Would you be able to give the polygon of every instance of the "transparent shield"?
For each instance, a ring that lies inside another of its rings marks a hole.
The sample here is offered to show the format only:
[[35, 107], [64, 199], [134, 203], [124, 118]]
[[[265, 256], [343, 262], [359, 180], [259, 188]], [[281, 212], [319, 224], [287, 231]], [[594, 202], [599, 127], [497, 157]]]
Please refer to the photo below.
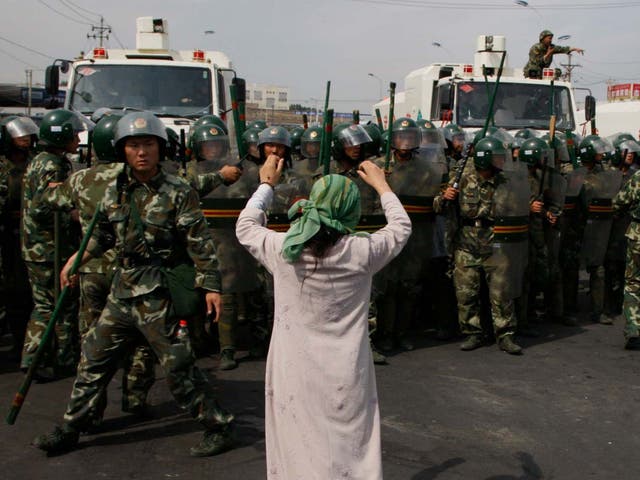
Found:
[[39, 128], [31, 118], [27, 117], [17, 117], [7, 123], [5, 127], [7, 132], [10, 137], [16, 138], [33, 135], [38, 135], [39, 131]]

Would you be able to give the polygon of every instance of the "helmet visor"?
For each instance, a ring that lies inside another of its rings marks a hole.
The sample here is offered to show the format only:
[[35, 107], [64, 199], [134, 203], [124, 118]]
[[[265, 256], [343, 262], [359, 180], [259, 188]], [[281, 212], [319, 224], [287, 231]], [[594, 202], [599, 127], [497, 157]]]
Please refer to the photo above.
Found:
[[340, 131], [338, 135], [338, 139], [343, 147], [353, 147], [361, 145], [372, 141], [370, 136], [362, 126], [353, 124], [347, 127]]
[[18, 117], [6, 123], [6, 130], [8, 134], [11, 138], [16, 138], [33, 135], [37, 135], [39, 132], [39, 128], [31, 118], [27, 117]]

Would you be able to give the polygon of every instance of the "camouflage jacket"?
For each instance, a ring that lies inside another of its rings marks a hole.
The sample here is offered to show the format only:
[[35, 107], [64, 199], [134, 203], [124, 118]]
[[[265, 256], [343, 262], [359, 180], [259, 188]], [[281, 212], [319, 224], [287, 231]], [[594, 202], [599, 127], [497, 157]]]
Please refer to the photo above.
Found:
[[[49, 187], [44, 191], [40, 198], [41, 204], [53, 209], [67, 211], [78, 209], [81, 228], [84, 235], [94, 215], [98, 204], [102, 199], [109, 184], [115, 180], [123, 168], [122, 164], [111, 163], [107, 164], [97, 164], [89, 168], [80, 170], [72, 174], [62, 185]], [[106, 273], [114, 267], [115, 253], [112, 249], [99, 258], [94, 258], [82, 266], [78, 271], [86, 273]]]
[[[98, 223], [86, 250], [96, 258], [115, 246], [117, 254], [117, 267], [112, 286], [112, 293], [118, 298], [130, 298], [139, 296], [167, 286], [162, 267], [169, 267], [192, 260], [196, 268], [195, 287], [211, 291], [220, 291], [221, 284], [214, 244], [200, 207], [197, 192], [183, 180], [173, 175], [165, 174], [162, 170], [146, 184], [138, 182], [127, 167], [126, 181], [121, 186], [119, 179], [109, 184], [101, 203], [98, 215]], [[137, 215], [131, 212], [134, 205]]]
[[[72, 169], [70, 161], [64, 156], [58, 156], [48, 152], [40, 152], [30, 163], [23, 177], [22, 234], [22, 256], [25, 261], [40, 262], [53, 262], [55, 245], [54, 232], [54, 213], [48, 206], [39, 203], [39, 198], [45, 191], [50, 183], [65, 181]], [[61, 233], [61, 238], [59, 242], [62, 258], [68, 258], [75, 249], [76, 242], [71, 242], [71, 219], [69, 213], [60, 213]]]
[[640, 171], [636, 171], [633, 175], [623, 186], [614, 199], [613, 204], [614, 211], [621, 213], [629, 213], [631, 217], [631, 222], [626, 232], [626, 237], [630, 240], [636, 242], [640, 240]]
[[[455, 203], [458, 207], [460, 224], [455, 234], [454, 243], [454, 248], [471, 252], [480, 255], [487, 255], [492, 252], [493, 236], [493, 230], [492, 225], [496, 218], [494, 196], [497, 187], [506, 180], [501, 171], [491, 178], [485, 180], [479, 175], [471, 162], [466, 164], [466, 167], [460, 181], [460, 189]], [[434, 210], [442, 213], [444, 199], [441, 194], [434, 199]], [[452, 171], [449, 186], [453, 185], [455, 176]], [[470, 225], [471, 221], [478, 221], [478, 225]], [[453, 208], [454, 204], [450, 203], [447, 208]]]
[[570, 52], [571, 47], [567, 46], [550, 45], [553, 49], [553, 53], [547, 60], [544, 57], [548, 49], [542, 42], [533, 45], [530, 49], [528, 62], [524, 68], [524, 76], [532, 78], [541, 78], [543, 69], [549, 67], [552, 62], [554, 54], [566, 54]]

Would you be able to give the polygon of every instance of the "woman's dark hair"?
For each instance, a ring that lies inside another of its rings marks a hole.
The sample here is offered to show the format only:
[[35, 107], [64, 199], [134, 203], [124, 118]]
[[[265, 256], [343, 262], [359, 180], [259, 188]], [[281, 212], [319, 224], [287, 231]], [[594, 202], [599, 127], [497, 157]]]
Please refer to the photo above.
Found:
[[336, 244], [339, 239], [343, 236], [343, 233], [321, 224], [319, 231], [310, 239], [305, 243], [305, 247], [309, 248], [312, 255], [317, 258], [323, 258], [329, 249]]

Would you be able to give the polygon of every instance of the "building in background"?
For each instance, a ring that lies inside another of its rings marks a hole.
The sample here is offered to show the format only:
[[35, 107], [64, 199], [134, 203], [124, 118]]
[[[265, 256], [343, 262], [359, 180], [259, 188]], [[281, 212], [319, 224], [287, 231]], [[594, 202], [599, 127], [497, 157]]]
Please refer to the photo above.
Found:
[[260, 109], [285, 110], [289, 110], [289, 103], [290, 91], [289, 87], [251, 83], [246, 83], [246, 100], [247, 106], [252, 106]]

